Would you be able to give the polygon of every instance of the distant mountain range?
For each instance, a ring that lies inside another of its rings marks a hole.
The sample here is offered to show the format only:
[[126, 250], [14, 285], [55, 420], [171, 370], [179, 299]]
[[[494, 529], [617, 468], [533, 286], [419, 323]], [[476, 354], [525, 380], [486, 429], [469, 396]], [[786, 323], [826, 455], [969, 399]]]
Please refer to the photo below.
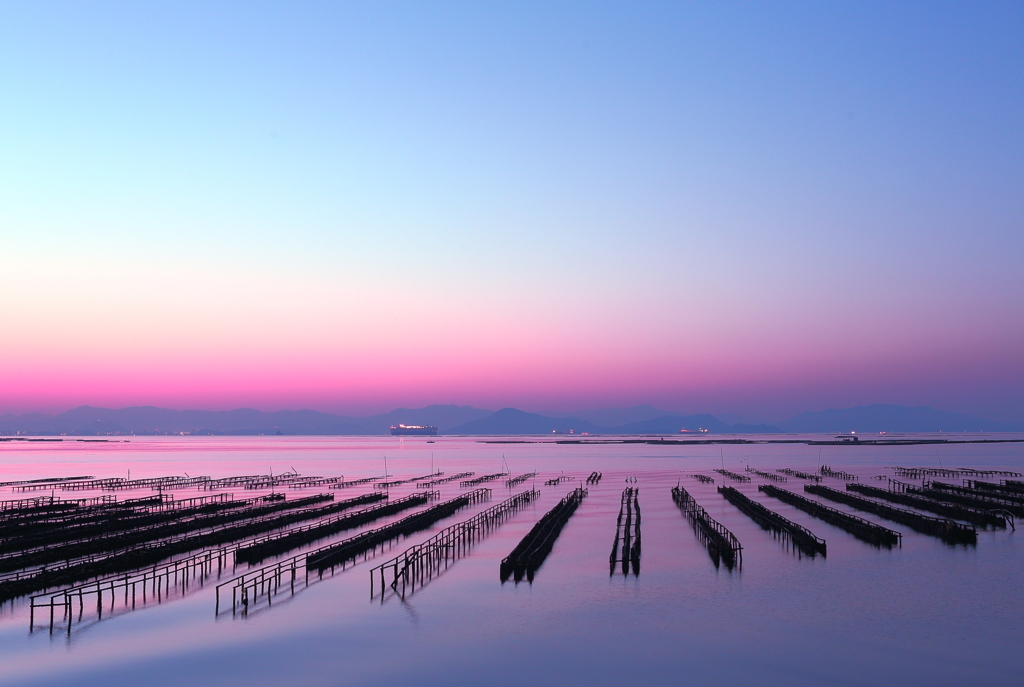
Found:
[[195, 434], [253, 435], [264, 434], [317, 435], [374, 435], [387, 434], [392, 424], [428, 424], [446, 429], [491, 415], [493, 411], [454, 405], [435, 405], [417, 409], [400, 409], [368, 417], [350, 417], [309, 410], [266, 412], [250, 409], [226, 411], [172, 410], [149, 406], [109, 409], [82, 406], [57, 415], [34, 413], [17, 416], [10, 414], [0, 416], [0, 434], [81, 435], [124, 434], [151, 435], [190, 433]]
[[775, 425], [786, 432], [811, 433], [830, 432], [860, 432], [875, 433], [883, 431], [892, 432], [974, 432], [978, 431], [1001, 432], [1024, 431], [1024, 424], [999, 422], [975, 418], [952, 412], [937, 410], [927, 406], [907, 407], [893, 405], [876, 404], [846, 409], [834, 409], [811, 413], [803, 413]]
[[616, 426], [602, 426], [577, 417], [552, 418], [544, 415], [529, 413], [513, 408], [505, 408], [486, 417], [468, 422], [445, 433], [468, 435], [535, 434], [567, 433], [612, 434], [678, 434], [682, 428], [696, 433], [702, 428], [718, 433], [765, 433], [780, 432], [778, 428], [766, 425], [731, 425], [721, 422], [711, 415], [701, 415], [681, 416], [666, 414], [657, 417]]
[[416, 409], [400, 409], [368, 417], [350, 417], [308, 410], [267, 412], [250, 409], [226, 411], [172, 410], [148, 406], [112, 409], [83, 406], [55, 415], [38, 413], [0, 415], [0, 435], [83, 436], [110, 435], [164, 435], [171, 434], [240, 435], [276, 434], [293, 435], [385, 435], [393, 423], [436, 425], [442, 435], [539, 435], [557, 433], [626, 435], [631, 434], [678, 434], [682, 428], [696, 433], [703, 428], [712, 433], [754, 433], [927, 432], [1024, 431], [1024, 424], [994, 422], [927, 407], [907, 407], [877, 404], [869, 406], [804, 413], [774, 425], [725, 422], [712, 415], [676, 415], [649, 406], [585, 411], [574, 414], [535, 414], [508, 407], [497, 411], [452, 405], [434, 405]]

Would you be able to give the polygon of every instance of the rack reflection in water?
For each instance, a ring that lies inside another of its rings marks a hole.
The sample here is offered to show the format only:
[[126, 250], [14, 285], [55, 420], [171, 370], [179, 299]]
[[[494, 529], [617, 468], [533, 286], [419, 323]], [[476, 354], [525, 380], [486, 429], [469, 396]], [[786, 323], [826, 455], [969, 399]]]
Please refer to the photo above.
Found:
[[622, 493], [613, 546], [609, 559], [610, 575], [614, 575], [617, 563], [621, 563], [622, 575], [629, 575], [630, 565], [634, 575], [639, 575], [641, 550], [641, 516], [638, 498], [639, 488], [627, 487]]
[[712, 518], [693, 498], [684, 488], [677, 484], [671, 491], [673, 500], [686, 518], [691, 524], [698, 538], [707, 549], [716, 567], [723, 561], [730, 572], [733, 568], [742, 566], [742, 547], [736, 537], [725, 527]]
[[588, 493], [588, 489], [580, 487], [567, 494], [556, 506], [546, 513], [505, 559], [500, 563], [500, 577], [503, 584], [512, 575], [517, 583], [525, 576], [532, 583], [536, 571], [546, 559], [565, 524], [574, 513]]
[[[375, 579], [379, 576], [381, 601], [384, 601], [388, 586], [405, 600], [407, 594], [415, 593], [418, 583], [421, 588], [430, 580], [439, 575], [458, 559], [468, 554], [473, 544], [484, 537], [519, 510], [533, 502], [540, 495], [540, 491], [530, 490], [521, 493], [483, 511], [468, 520], [446, 528], [424, 543], [409, 548], [399, 556], [370, 570], [371, 599], [375, 597]], [[387, 583], [386, 572], [391, 572], [391, 582]]]

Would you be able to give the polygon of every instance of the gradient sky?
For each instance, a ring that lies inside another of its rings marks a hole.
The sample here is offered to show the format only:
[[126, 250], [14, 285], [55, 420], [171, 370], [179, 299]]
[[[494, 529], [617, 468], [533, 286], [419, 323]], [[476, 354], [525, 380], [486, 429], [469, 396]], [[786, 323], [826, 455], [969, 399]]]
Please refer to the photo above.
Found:
[[650, 3], [31, 3], [0, 3], [0, 411], [63, 410], [78, 404], [270, 409], [307, 407], [358, 414], [437, 402], [554, 411], [648, 403], [679, 412], [730, 412], [775, 421], [800, 411], [881, 402], [938, 407], [1003, 420], [1024, 420], [1024, 4]]

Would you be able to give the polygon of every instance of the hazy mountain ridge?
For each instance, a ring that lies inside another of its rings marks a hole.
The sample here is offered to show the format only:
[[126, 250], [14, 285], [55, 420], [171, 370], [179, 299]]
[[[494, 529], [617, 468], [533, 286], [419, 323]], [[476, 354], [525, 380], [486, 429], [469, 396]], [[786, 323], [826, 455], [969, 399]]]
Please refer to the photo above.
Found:
[[679, 433], [682, 428], [694, 433], [703, 428], [715, 433], [777, 433], [781, 431], [776, 427], [768, 425], [749, 425], [731, 424], [723, 422], [711, 414], [688, 415], [690, 416], [667, 415], [647, 421], [631, 423], [617, 428], [615, 433], [628, 434], [656, 434]]
[[697, 415], [685, 416], [669, 415], [613, 427], [600, 426], [579, 418], [554, 418], [544, 415], [529, 413], [512, 408], [506, 408], [495, 412], [492, 416], [468, 423], [451, 430], [450, 434], [473, 435], [491, 435], [568, 433], [611, 434], [621, 435], [630, 434], [677, 434], [684, 428], [696, 433], [702, 428], [717, 433], [779, 433], [779, 428], [765, 425], [731, 425], [721, 422], [711, 415]]
[[[494, 412], [469, 406], [435, 405], [417, 409], [402, 408], [368, 417], [351, 417], [310, 410], [261, 411], [247, 408], [225, 411], [173, 410], [147, 406], [112, 409], [83, 406], [55, 415], [35, 413], [0, 415], [0, 434], [92, 436], [114, 434], [158, 435], [180, 433], [230, 435], [282, 434], [291, 435], [385, 435], [394, 423], [437, 425], [441, 434], [464, 435], [519, 435], [560, 433], [591, 434], [677, 434], [684, 428], [694, 433], [703, 427], [713, 433], [751, 433], [930, 432], [1024, 431], [1024, 424], [994, 422], [924, 406], [911, 408], [893, 405], [876, 405], [803, 413], [775, 425], [726, 423], [712, 414], [675, 415], [649, 406], [584, 412], [587, 418], [564, 414], [554, 415], [530, 413], [510, 407]], [[645, 419], [612, 425], [595, 422], [595, 417], [608, 421], [632, 417]]]
[[150, 435], [183, 433], [241, 435], [266, 434], [345, 435], [386, 434], [393, 423], [430, 424], [446, 429], [488, 415], [493, 411], [473, 408], [469, 406], [437, 405], [418, 409], [400, 409], [368, 417], [350, 417], [308, 410], [266, 412], [247, 408], [228, 411], [175, 410], [146, 406], [112, 409], [82, 406], [57, 415], [34, 413], [19, 416], [11, 414], [0, 416], [0, 434], [91, 435], [111, 433]]
[[647, 405], [641, 405], [624, 408], [606, 408], [592, 409], [569, 412], [549, 412], [541, 411], [536, 414], [557, 419], [576, 419], [587, 422], [603, 427], [614, 427], [663, 417], [673, 413]]
[[818, 433], [823, 432], [865, 432], [869, 433], [886, 432], [975, 432], [979, 431], [1002, 432], [1024, 431], [1024, 423], [1009, 423], [986, 420], [948, 411], [937, 410], [928, 406], [908, 407], [886, 404], [875, 404], [845, 409], [832, 409], [816, 412], [802, 413], [788, 420], [776, 424], [786, 432]]
[[453, 428], [449, 433], [461, 435], [548, 434], [555, 432], [567, 433], [571, 430], [577, 433], [608, 433], [609, 429], [603, 428], [578, 418], [553, 418], [548, 416], [526, 412], [513, 408], [505, 408], [495, 412], [489, 416]]

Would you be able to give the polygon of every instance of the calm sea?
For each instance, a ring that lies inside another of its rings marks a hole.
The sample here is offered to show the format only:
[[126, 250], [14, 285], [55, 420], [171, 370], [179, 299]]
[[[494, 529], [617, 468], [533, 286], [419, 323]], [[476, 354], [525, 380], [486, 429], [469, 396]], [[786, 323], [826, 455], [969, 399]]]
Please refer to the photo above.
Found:
[[[137, 478], [185, 474], [217, 477], [293, 470], [306, 475], [369, 477], [389, 472], [397, 479], [428, 474], [432, 466], [447, 473], [539, 472], [539, 476], [510, 491], [501, 481], [492, 482], [493, 497], [342, 571], [280, 594], [247, 614], [215, 613], [214, 586], [248, 569], [226, 570], [161, 603], [107, 613], [101, 620], [88, 611], [69, 634], [39, 626], [30, 634], [27, 601], [5, 604], [0, 612], [0, 685], [30, 685], [416, 685], [1019, 685], [1024, 679], [1024, 548], [1013, 530], [980, 531], [977, 546], [953, 546], [869, 514], [857, 514], [904, 533], [901, 548], [878, 549], [758, 491], [759, 478], [741, 485], [710, 471], [715, 467], [815, 470], [821, 463], [859, 475], [866, 484], [895, 465], [991, 468], [1024, 472], [1024, 443], [886, 447], [771, 444], [717, 446], [565, 445], [550, 443], [483, 443], [475, 439], [271, 437], [219, 438], [133, 438], [128, 443], [0, 443], [0, 481], [71, 475]], [[477, 543], [469, 555], [408, 597], [370, 598], [370, 568], [534, 483], [543, 495]], [[499, 581], [499, 563], [540, 517], [594, 470], [605, 475], [571, 518], [532, 584]], [[722, 498], [714, 487], [724, 483], [737, 488], [827, 540], [828, 558], [798, 556]], [[679, 482], [744, 546], [741, 570], [716, 567], [671, 499], [670, 488]], [[634, 477], [642, 513], [643, 550], [640, 576], [609, 575], [608, 565], [622, 490]], [[442, 499], [464, 492], [456, 482], [442, 486]], [[336, 491], [338, 499], [373, 490], [370, 486]], [[288, 492], [289, 499], [325, 490], [315, 487]], [[390, 490], [392, 499], [417, 489], [412, 484]], [[573, 478], [553, 487], [542, 483], [563, 473]], [[699, 483], [693, 472], [714, 476], [716, 485]], [[786, 487], [802, 491], [803, 480], [790, 477]], [[207, 493], [184, 490], [174, 494], [179, 499]], [[4, 487], [0, 500], [23, 497]], [[55, 492], [66, 498], [92, 495]]]

